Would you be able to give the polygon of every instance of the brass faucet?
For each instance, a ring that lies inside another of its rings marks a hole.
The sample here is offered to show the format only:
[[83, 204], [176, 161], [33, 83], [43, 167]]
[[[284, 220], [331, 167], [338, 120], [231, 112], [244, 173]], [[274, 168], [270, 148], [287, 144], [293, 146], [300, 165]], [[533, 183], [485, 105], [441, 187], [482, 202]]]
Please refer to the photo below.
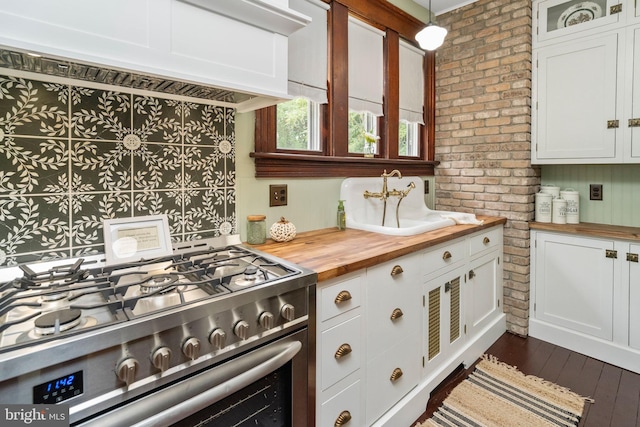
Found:
[[397, 227], [400, 228], [399, 219], [399, 205], [403, 198], [407, 196], [410, 191], [415, 188], [415, 184], [412, 181], [408, 186], [406, 190], [396, 190], [395, 188], [390, 191], [388, 190], [387, 177], [397, 176], [399, 178], [403, 178], [399, 170], [394, 170], [389, 173], [384, 169], [382, 176], [383, 182], [382, 192], [370, 192], [366, 189], [363, 194], [365, 199], [372, 198], [379, 198], [384, 202], [383, 209], [382, 226], [384, 226], [386, 214], [386, 207], [388, 196], [396, 196], [400, 199], [396, 208], [396, 219]]

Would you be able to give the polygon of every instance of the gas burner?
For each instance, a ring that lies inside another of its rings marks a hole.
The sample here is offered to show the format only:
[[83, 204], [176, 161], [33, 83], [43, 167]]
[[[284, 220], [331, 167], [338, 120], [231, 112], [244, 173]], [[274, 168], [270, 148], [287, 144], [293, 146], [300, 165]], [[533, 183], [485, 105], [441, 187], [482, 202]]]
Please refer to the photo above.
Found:
[[161, 274], [150, 277], [145, 281], [140, 284], [140, 294], [145, 295], [157, 292], [163, 293], [168, 292], [174, 289], [171, 285], [177, 282], [177, 276], [168, 274]]
[[75, 309], [64, 309], [50, 312], [36, 318], [34, 324], [36, 333], [40, 335], [50, 335], [68, 330], [73, 328], [80, 324], [81, 317], [82, 313], [81, 310]]
[[49, 293], [40, 295], [40, 301], [44, 303], [56, 301], [67, 298], [69, 294], [68, 292], [56, 292], [54, 293]]
[[258, 277], [258, 269], [256, 266], [250, 265], [252, 266], [247, 266], [244, 271], [244, 279], [247, 280], [251, 280], [249, 281], [256, 280]]

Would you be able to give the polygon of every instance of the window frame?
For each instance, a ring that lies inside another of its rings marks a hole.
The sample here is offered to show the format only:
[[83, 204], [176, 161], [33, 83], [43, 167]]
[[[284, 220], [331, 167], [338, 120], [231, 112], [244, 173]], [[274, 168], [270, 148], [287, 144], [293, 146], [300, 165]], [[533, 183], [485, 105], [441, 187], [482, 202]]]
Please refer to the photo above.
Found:
[[[424, 109], [424, 125], [419, 125], [420, 143], [418, 158], [398, 155], [399, 140], [399, 42], [401, 36], [407, 40], [414, 40], [415, 34], [426, 25], [385, 0], [323, 0], [331, 6], [328, 12], [329, 62], [328, 89], [328, 104], [320, 105], [321, 151], [279, 150], [276, 146], [276, 107], [272, 106], [256, 111], [255, 134], [255, 151], [249, 154], [255, 159], [256, 177], [318, 177], [379, 176], [384, 169], [399, 169], [404, 175], [433, 175], [436, 164], [434, 142], [435, 130], [435, 52], [427, 52], [424, 61], [425, 90]], [[361, 154], [348, 152], [348, 79], [347, 34], [348, 18], [350, 14], [384, 31], [384, 89], [383, 116], [378, 119], [378, 130], [380, 138], [377, 154], [372, 158], [366, 158]]]

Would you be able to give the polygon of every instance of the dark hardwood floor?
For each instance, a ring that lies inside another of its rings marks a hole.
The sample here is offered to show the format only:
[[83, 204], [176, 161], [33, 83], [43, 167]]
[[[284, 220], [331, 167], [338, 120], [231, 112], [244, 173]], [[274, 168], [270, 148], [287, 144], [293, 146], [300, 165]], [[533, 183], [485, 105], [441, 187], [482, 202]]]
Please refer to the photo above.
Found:
[[[526, 374], [537, 376], [569, 388], [580, 395], [594, 399], [594, 403], [587, 403], [579, 427], [604, 427], [608, 426], [623, 427], [629, 426], [640, 427], [640, 375], [546, 342], [531, 337], [525, 338], [506, 332], [486, 353], [496, 356], [499, 360], [517, 367]], [[453, 373], [434, 390], [427, 405], [426, 412], [416, 421], [424, 421], [434, 413], [453, 388], [473, 370], [472, 366], [465, 370], [461, 367]]]

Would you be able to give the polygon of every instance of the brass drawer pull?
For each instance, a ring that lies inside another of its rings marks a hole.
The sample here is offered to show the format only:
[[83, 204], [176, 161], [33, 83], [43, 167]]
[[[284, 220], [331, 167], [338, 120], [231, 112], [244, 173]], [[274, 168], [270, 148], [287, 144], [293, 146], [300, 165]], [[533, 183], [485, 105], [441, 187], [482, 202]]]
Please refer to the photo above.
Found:
[[339, 359], [351, 353], [352, 349], [350, 345], [346, 343], [344, 343], [337, 349], [334, 355], [335, 359]]
[[608, 258], [617, 259], [617, 250], [607, 250], [609, 249], [605, 250], [605, 257]]
[[390, 381], [393, 382], [397, 381], [403, 374], [402, 370], [399, 368], [395, 368], [390, 377]]
[[403, 270], [401, 266], [400, 265], [396, 265], [392, 268], [391, 272], [391, 276], [395, 276], [403, 273]]
[[452, 254], [448, 251], [445, 251], [443, 254], [442, 259], [445, 260], [452, 258]]
[[491, 242], [489, 237], [484, 237], [483, 239], [483, 243], [484, 245], [488, 245]]
[[607, 121], [607, 128], [610, 129], [614, 129], [619, 127], [619, 121], [617, 120], [611, 120]]
[[400, 318], [403, 316], [403, 313], [401, 309], [399, 308], [395, 308], [392, 313], [390, 317], [390, 318], [392, 321]]
[[623, 6], [620, 2], [620, 4], [612, 5], [610, 8], [610, 15], [612, 15], [623, 12], [622, 11]]
[[336, 420], [334, 424], [334, 427], [339, 427], [344, 425], [348, 423], [352, 418], [352, 417], [349, 411], [345, 410], [340, 413]]
[[352, 298], [350, 292], [349, 292], [345, 290], [339, 292], [334, 301], [335, 305], [351, 300]]
[[627, 261], [631, 262], [635, 262], [638, 263], [639, 261], [639, 255], [635, 253], [627, 253]]
[[632, 118], [634, 119], [629, 119], [628, 126], [631, 127], [640, 127], [640, 118]]

